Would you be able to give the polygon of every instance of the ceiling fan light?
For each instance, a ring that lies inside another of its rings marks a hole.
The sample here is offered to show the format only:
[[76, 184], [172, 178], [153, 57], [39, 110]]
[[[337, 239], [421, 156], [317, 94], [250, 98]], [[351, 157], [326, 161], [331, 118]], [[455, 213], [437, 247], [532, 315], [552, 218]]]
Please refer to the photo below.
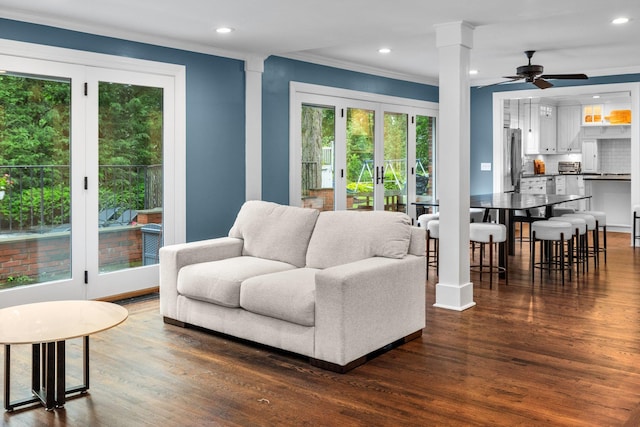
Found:
[[612, 20], [612, 24], [619, 25], [624, 24], [629, 22], [629, 19], [625, 17], [619, 17]]

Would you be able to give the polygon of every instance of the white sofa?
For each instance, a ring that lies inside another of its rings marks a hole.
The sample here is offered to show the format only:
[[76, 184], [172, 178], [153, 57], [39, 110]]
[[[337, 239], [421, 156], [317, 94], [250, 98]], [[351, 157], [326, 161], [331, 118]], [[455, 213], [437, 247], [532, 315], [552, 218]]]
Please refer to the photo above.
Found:
[[324, 212], [260, 201], [249, 201], [243, 205], [227, 237], [163, 247], [160, 251], [160, 310], [166, 322], [183, 326], [193, 325], [307, 356], [313, 365], [344, 373], [365, 361], [373, 352], [420, 336], [425, 325], [425, 230], [411, 226], [409, 217], [403, 213], [381, 212], [334, 211]]

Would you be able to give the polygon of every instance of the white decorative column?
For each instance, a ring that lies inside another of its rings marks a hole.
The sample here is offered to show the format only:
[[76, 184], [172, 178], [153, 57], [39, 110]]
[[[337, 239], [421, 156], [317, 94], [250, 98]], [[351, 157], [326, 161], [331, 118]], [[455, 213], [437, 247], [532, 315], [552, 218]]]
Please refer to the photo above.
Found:
[[440, 217], [439, 266], [438, 282], [436, 286], [436, 307], [461, 311], [474, 306], [473, 295], [473, 285], [470, 281], [469, 245], [470, 151], [470, 89], [469, 74], [470, 52], [473, 40], [473, 26], [465, 22], [455, 22], [436, 25], [436, 41], [439, 57], [439, 122], [437, 126], [439, 135], [438, 142], [438, 192]]
[[245, 58], [245, 101], [246, 105], [245, 110], [245, 182], [245, 200], [261, 200], [262, 196], [262, 75], [264, 71], [264, 57], [256, 57]]

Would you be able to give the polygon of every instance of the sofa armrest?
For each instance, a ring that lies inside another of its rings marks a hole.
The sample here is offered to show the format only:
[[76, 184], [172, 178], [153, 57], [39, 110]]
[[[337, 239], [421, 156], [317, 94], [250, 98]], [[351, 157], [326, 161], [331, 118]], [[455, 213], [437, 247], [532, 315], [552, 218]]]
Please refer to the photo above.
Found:
[[425, 307], [426, 261], [424, 256], [407, 255], [404, 259], [393, 259], [378, 257], [363, 260], [326, 269], [317, 273], [316, 279], [315, 358], [342, 366], [424, 328], [426, 315]]
[[243, 243], [242, 239], [226, 237], [219, 238], [162, 247], [159, 252], [160, 270], [160, 313], [164, 316], [176, 320], [177, 310], [177, 282], [178, 274], [181, 268], [188, 265], [234, 257], [242, 255]]

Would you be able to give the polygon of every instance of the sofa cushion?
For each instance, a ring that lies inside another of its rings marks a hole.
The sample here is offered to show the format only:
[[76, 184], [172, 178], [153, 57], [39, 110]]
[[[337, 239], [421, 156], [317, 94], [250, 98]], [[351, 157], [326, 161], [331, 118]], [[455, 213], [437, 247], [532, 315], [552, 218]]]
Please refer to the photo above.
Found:
[[240, 306], [244, 309], [251, 312], [298, 324], [304, 326], [314, 326], [315, 320], [315, 276], [318, 269], [300, 268], [298, 269], [252, 277], [242, 283], [240, 291]]
[[281, 205], [275, 203], [260, 201], [246, 201], [242, 207], [228, 236], [244, 239], [243, 255], [246, 255], [290, 263], [298, 267], [304, 267], [307, 247], [319, 213], [318, 210]]
[[376, 256], [392, 258], [402, 258], [407, 255], [411, 234], [411, 222], [408, 215], [397, 212], [373, 211], [364, 212], [352, 211], [326, 211], [320, 213], [307, 251], [306, 267], [322, 269], [363, 259]]
[[282, 262], [246, 256], [241, 256], [222, 260], [193, 264], [181, 268], [178, 274], [177, 285], [178, 293], [188, 297], [228, 307], [240, 307], [240, 285], [246, 279], [253, 276], [294, 269], [293, 265]]

